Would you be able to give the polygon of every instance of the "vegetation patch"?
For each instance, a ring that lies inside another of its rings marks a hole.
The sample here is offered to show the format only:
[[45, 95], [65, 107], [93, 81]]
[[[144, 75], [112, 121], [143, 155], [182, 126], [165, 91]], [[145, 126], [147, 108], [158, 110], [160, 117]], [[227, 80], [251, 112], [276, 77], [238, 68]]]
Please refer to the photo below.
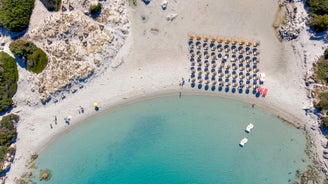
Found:
[[12, 98], [15, 94], [17, 90], [18, 72], [16, 63], [15, 59], [10, 56], [6, 53], [4, 52], [0, 52], [0, 112], [2, 112], [7, 110], [12, 107], [13, 103]]
[[31, 71], [37, 74], [43, 71], [43, 70], [46, 66], [48, 62], [48, 59], [45, 52], [41, 49], [37, 47], [34, 43], [29, 41], [25, 41], [20, 39], [13, 42], [9, 45], [9, 47], [12, 53], [16, 56], [24, 60], [27, 70]]
[[326, 49], [324, 55], [320, 57], [318, 61], [316, 62], [315, 67], [314, 79], [318, 82], [325, 84], [327, 84], [328, 82], [328, 49]]
[[47, 9], [49, 11], [56, 11], [60, 10], [61, 0], [40, 0]]
[[95, 5], [94, 4], [90, 5], [89, 11], [90, 11], [91, 16], [96, 17], [94, 16], [98, 16], [101, 11], [102, 6], [101, 3], [99, 3]]
[[3, 117], [1, 121], [0, 122], [0, 166], [3, 165], [4, 159], [5, 161], [6, 155], [7, 153], [12, 154], [13, 154], [15, 150], [12, 150], [15, 148], [11, 148], [9, 147], [13, 142], [17, 134], [15, 125], [19, 120], [19, 116], [14, 114], [10, 114], [8, 115]]
[[30, 19], [34, 6], [34, 4], [35, 0], [0, 0], [0, 22], [2, 26], [3, 26], [7, 29], [13, 32], [20, 32], [24, 30], [28, 27]]
[[307, 0], [306, 3], [305, 3], [308, 8], [310, 16], [310, 18], [308, 22], [310, 26], [311, 29], [317, 33], [325, 31], [328, 29], [328, 0]]

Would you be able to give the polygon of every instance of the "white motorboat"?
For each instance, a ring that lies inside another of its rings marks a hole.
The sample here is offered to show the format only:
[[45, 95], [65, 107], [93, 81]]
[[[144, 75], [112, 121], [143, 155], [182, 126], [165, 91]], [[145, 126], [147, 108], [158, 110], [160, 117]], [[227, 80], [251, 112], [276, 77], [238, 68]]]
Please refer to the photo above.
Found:
[[240, 142], [239, 146], [240, 145], [241, 147], [245, 147], [244, 146], [248, 141], [248, 139], [247, 138], [243, 138]]
[[250, 133], [251, 129], [255, 127], [254, 126], [251, 122], [246, 128], [245, 131], [248, 133]]

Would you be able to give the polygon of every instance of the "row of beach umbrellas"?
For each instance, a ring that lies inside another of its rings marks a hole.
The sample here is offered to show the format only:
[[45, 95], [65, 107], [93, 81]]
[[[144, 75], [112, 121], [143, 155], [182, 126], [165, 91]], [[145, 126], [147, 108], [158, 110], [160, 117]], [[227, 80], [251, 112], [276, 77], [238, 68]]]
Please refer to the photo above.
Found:
[[259, 46], [260, 43], [258, 42], [254, 42], [253, 40], [249, 40], [234, 38], [227, 37], [225, 38], [221, 36], [217, 37], [218, 36], [204, 36], [200, 34], [194, 35], [196, 34], [189, 34], [189, 40], [194, 40], [207, 42], [211, 41], [209, 42], [227, 43], [230, 43], [235, 45], [239, 44], [240, 45], [247, 45], [251, 46], [251, 45], [255, 47]]

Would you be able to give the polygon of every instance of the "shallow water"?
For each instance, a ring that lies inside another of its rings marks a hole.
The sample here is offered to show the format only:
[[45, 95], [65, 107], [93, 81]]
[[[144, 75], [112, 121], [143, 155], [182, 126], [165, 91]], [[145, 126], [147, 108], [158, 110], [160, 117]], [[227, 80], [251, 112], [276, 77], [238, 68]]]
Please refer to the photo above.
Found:
[[[141, 102], [116, 109], [94, 118], [88, 122], [74, 129], [57, 140], [42, 153], [37, 160], [38, 169], [34, 173], [38, 175], [40, 169], [50, 168], [53, 175], [51, 180], [43, 183], [74, 183], [78, 184], [89, 183], [158, 183], [223, 183], [266, 184], [288, 183], [289, 180], [294, 180], [296, 170], [305, 168], [308, 159], [304, 152], [306, 141], [305, 137], [301, 131], [283, 122], [274, 115], [258, 107], [252, 109], [250, 104], [216, 97], [190, 96], [184, 96], [180, 99], [176, 97], [163, 97]], [[252, 121], [255, 127], [250, 134], [245, 133], [244, 129]], [[249, 141], [244, 148], [239, 147], [239, 142], [243, 137], [247, 137]]]

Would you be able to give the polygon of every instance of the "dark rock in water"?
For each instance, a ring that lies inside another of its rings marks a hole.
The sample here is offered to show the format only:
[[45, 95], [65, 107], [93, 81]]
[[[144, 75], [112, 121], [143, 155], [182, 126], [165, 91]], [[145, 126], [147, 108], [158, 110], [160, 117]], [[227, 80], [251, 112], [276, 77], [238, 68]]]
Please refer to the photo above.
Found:
[[86, 47], [87, 47], [87, 41], [85, 41], [84, 43], [83, 41], [83, 46]]
[[101, 31], [104, 29], [104, 25], [99, 25]]
[[87, 33], [83, 33], [84, 37], [87, 38], [89, 34]]
[[48, 45], [51, 45], [52, 43], [52, 41], [51, 40], [47, 40]]
[[74, 10], [74, 7], [73, 6], [69, 4], [69, 10], [72, 11]]
[[68, 9], [64, 6], [62, 6], [62, 12], [66, 12], [67, 10]]

